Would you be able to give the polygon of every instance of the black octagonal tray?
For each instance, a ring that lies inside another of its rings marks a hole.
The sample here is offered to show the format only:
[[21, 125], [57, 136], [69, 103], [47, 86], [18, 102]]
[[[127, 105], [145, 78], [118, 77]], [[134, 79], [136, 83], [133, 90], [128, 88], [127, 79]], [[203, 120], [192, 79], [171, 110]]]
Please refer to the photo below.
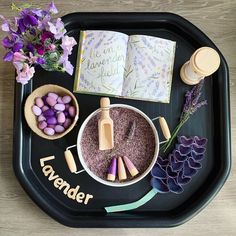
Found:
[[[142, 110], [151, 118], [158, 116], [164, 116], [172, 131], [178, 122], [184, 99], [184, 93], [191, 88], [180, 81], [179, 72], [181, 65], [188, 60], [194, 51], [201, 46], [209, 46], [214, 48], [220, 53], [221, 63], [219, 70], [212, 76], [206, 79], [203, 91], [203, 97], [207, 99], [208, 105], [202, 108], [192, 116], [182, 129], [180, 134], [189, 135], [197, 135], [208, 138], [207, 150], [202, 168], [188, 185], [184, 186], [184, 193], [177, 195], [173, 193], [163, 194], [158, 194], [149, 202], [136, 210], [125, 212], [106, 214], [104, 207], [107, 206], [128, 203], [138, 200], [150, 190], [150, 176], [131, 186], [120, 188], [109, 187], [96, 182], [85, 172], [78, 175], [69, 173], [63, 154], [66, 147], [75, 144], [79, 128], [85, 118], [99, 106], [99, 97], [95, 96], [76, 94], [80, 107], [80, 118], [76, 127], [65, 137], [55, 141], [50, 141], [43, 139], [31, 132], [25, 121], [23, 110], [25, 99], [35, 88], [48, 83], [57, 84], [72, 90], [73, 86], [73, 77], [57, 72], [48, 72], [38, 68], [32, 81], [24, 86], [16, 84], [15, 93], [14, 140], [14, 150], [13, 163], [16, 176], [25, 190], [35, 203], [48, 214], [62, 224], [73, 227], [167, 227], [176, 226], [185, 222], [190, 219], [207, 205], [221, 188], [226, 180], [231, 166], [230, 139], [229, 81], [227, 64], [222, 54], [205, 34], [185, 19], [177, 15], [169, 13], [75, 13], [62, 17], [69, 35], [74, 36], [78, 43], [80, 30], [97, 29], [120, 31], [129, 34], [146, 34], [166, 38], [177, 42], [171, 98], [170, 104], [166, 104], [111, 98], [111, 103], [123, 103], [132, 105]], [[52, 182], [45, 177], [40, 166], [40, 158], [51, 155], [55, 155], [55, 159], [48, 162], [58, 175], [72, 186], [80, 185], [81, 192], [93, 194], [94, 198], [87, 205], [81, 204], [65, 196], [63, 192], [54, 187]], [[77, 47], [70, 58], [75, 66], [77, 51]]]

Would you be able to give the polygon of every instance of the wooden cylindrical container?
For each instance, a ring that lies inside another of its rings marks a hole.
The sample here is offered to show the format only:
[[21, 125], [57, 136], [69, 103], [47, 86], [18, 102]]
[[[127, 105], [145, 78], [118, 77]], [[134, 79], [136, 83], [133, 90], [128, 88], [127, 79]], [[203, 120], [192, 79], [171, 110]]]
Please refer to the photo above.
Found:
[[212, 48], [208, 47], [202, 47], [197, 50], [194, 53], [191, 57], [190, 60], [185, 63], [182, 67], [180, 71], [180, 76], [183, 82], [187, 84], [192, 85], [198, 84], [201, 80], [208, 76], [212, 74], [219, 68], [220, 64], [220, 57], [216, 50]]

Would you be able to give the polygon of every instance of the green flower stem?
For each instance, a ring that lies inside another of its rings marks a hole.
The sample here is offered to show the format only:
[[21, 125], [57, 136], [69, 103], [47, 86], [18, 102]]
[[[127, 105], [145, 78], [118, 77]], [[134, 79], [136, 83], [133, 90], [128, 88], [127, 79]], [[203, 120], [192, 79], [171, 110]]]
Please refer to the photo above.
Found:
[[112, 206], [104, 207], [107, 213], [111, 213], [118, 212], [126, 211], [135, 209], [143, 205], [152, 199], [158, 192], [159, 191], [153, 188], [149, 191], [149, 192], [145, 194], [142, 198], [136, 201], [126, 204]]

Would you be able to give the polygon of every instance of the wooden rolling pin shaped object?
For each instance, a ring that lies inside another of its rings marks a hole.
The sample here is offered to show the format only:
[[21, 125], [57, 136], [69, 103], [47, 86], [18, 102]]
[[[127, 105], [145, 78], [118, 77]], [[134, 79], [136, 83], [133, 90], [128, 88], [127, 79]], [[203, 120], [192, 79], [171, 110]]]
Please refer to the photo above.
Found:
[[208, 76], [212, 74], [219, 68], [220, 64], [220, 57], [216, 50], [212, 48], [208, 47], [202, 47], [200, 48], [194, 52], [189, 61], [186, 62], [182, 67], [180, 72], [180, 76], [183, 82], [189, 85], [194, 85], [199, 83], [206, 76]]
[[106, 97], [102, 97], [100, 101], [101, 112], [101, 116], [98, 122], [98, 126], [99, 144], [99, 150], [108, 150], [113, 148], [114, 146], [114, 138], [113, 121], [110, 117], [109, 113], [110, 99]]

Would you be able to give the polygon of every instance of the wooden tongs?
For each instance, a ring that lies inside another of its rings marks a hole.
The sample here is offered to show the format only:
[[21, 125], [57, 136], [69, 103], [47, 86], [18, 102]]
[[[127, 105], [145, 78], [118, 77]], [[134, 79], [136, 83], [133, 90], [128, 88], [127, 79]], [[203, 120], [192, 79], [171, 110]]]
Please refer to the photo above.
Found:
[[102, 97], [100, 101], [101, 112], [101, 116], [98, 122], [99, 142], [99, 150], [108, 150], [113, 148], [114, 146], [114, 136], [113, 125], [113, 121], [110, 117], [109, 113], [110, 99], [106, 97]]

